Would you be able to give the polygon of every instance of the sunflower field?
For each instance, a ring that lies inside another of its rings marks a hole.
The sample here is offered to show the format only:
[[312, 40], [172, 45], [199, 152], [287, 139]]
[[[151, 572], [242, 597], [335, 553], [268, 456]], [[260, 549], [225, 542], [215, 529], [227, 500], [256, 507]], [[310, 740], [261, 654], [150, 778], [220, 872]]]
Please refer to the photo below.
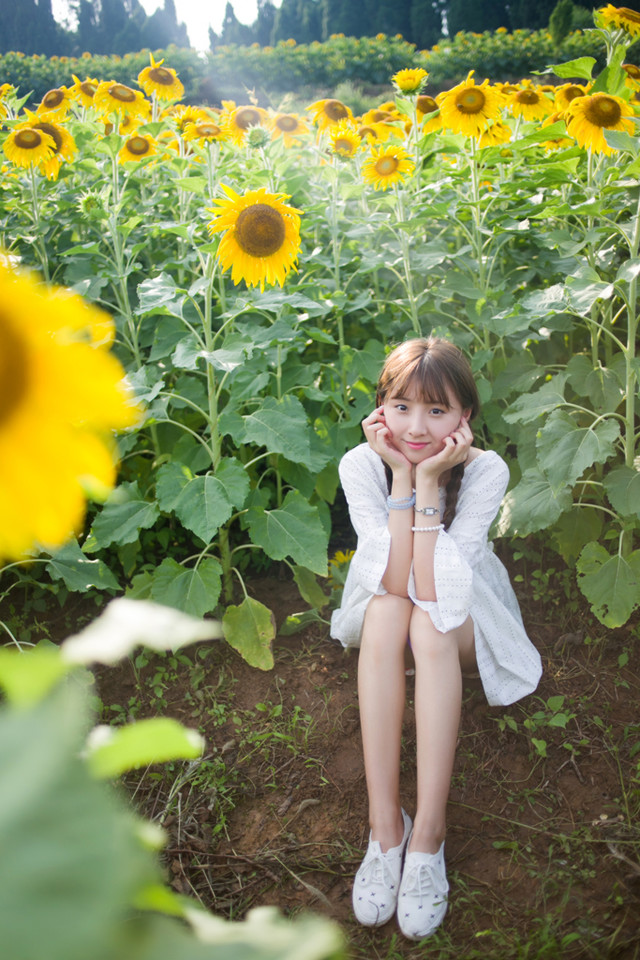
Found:
[[[521, 538], [538, 533], [576, 572], [577, 582], [596, 616], [607, 626], [622, 626], [640, 605], [637, 288], [640, 271], [640, 142], [638, 131], [640, 72], [625, 56], [640, 31], [637, 13], [609, 5], [595, 15], [605, 68], [595, 75], [595, 57], [583, 56], [520, 83], [467, 79], [431, 97], [424, 67], [398, 70], [389, 99], [361, 117], [337, 99], [318, 99], [301, 114], [224, 101], [221, 110], [185, 104], [178, 72], [152, 56], [133, 87], [107, 77], [73, 77], [26, 109], [27, 91], [1, 86], [3, 175], [0, 183], [3, 307], [0, 317], [0, 448], [3, 453], [0, 503], [13, 505], [0, 535], [5, 600], [33, 582], [57, 594], [93, 590], [155, 600], [200, 617], [220, 608], [225, 637], [251, 664], [268, 670], [274, 629], [270, 609], [248, 595], [246, 579], [274, 562], [288, 566], [308, 610], [297, 619], [327, 618], [337, 562], [327, 558], [340, 456], [361, 440], [360, 420], [371, 411], [378, 372], [389, 344], [432, 332], [452, 338], [470, 355], [484, 404], [477, 442], [495, 448], [511, 464], [512, 482], [499, 521], [498, 534]], [[38, 284], [22, 291], [8, 263], [36, 270], [50, 287], [51, 311], [86, 311], [67, 323], [86, 332], [74, 358], [61, 361], [20, 324], [25, 302]], [[48, 492], [63, 489], [67, 473], [75, 472], [77, 491], [66, 512], [45, 508]], [[105, 433], [118, 428], [119, 478], [113, 476]], [[107, 397], [116, 359], [127, 376], [117, 401]], [[109, 364], [86, 358], [114, 340]], [[19, 562], [24, 541], [40, 544], [28, 565]], [[17, 416], [25, 443], [11, 455]], [[91, 409], [79, 419], [77, 412], [93, 389]], [[33, 377], [15, 373], [26, 356]], [[83, 520], [83, 495], [94, 502]]]

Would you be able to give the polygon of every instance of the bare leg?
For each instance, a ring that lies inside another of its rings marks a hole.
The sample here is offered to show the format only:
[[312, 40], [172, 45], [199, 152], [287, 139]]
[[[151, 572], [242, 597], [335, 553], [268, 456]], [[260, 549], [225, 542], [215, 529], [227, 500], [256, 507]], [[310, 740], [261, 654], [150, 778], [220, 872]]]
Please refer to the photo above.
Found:
[[413, 604], [408, 598], [386, 594], [373, 597], [368, 606], [365, 617], [358, 669], [358, 685], [360, 716], [372, 838], [379, 841], [383, 852], [401, 843], [403, 834], [399, 787], [401, 733], [405, 702], [405, 653]]
[[427, 613], [414, 606], [410, 628], [411, 644], [416, 666], [415, 704], [417, 747], [418, 806], [409, 850], [437, 854], [446, 832], [446, 808], [457, 742], [461, 709], [462, 691], [461, 662], [467, 670], [475, 663], [473, 624], [470, 618], [459, 628], [446, 634], [437, 631]]

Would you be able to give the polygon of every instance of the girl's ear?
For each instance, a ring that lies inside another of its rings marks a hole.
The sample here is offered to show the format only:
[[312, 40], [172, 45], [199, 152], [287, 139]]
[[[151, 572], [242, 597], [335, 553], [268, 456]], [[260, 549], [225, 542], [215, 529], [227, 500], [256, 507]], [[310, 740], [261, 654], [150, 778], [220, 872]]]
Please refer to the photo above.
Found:
[[472, 408], [467, 408], [462, 411], [463, 418], [464, 417], [468, 421], [470, 417], [472, 412]]

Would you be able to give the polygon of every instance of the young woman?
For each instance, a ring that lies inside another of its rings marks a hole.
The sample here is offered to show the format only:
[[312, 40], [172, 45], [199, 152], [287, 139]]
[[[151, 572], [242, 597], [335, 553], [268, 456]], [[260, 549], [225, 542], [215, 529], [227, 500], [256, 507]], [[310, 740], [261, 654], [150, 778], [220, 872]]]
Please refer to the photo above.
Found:
[[[358, 690], [371, 831], [368, 849], [353, 886], [353, 907], [358, 921], [371, 927], [385, 923], [396, 913], [401, 931], [411, 939], [421, 939], [435, 931], [446, 913], [448, 893], [444, 856], [446, 810], [460, 720], [463, 670], [479, 671], [489, 704], [509, 704], [534, 690], [541, 674], [540, 658], [526, 634], [507, 573], [486, 539], [505, 492], [509, 477], [507, 465], [496, 453], [475, 448], [469, 424], [479, 410], [478, 394], [468, 361], [459, 349], [445, 339], [418, 339], [405, 342], [389, 355], [380, 376], [376, 409], [362, 422], [366, 441], [346, 454], [340, 463], [340, 476], [358, 541], [346, 582], [341, 607], [333, 613], [331, 634], [346, 646], [359, 646]], [[405, 698], [405, 656], [409, 647], [415, 666], [415, 709], [417, 744], [417, 808], [413, 823], [402, 807], [400, 795], [400, 747]]]

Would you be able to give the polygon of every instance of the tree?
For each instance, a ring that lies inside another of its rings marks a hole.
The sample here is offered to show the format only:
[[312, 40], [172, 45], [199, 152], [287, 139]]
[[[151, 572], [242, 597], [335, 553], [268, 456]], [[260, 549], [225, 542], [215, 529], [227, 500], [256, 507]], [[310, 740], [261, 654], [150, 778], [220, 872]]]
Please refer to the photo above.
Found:
[[272, 36], [272, 43], [291, 38], [297, 41], [300, 37], [302, 26], [301, 10], [299, 0], [282, 0], [282, 4], [276, 11]]
[[[178, 24], [174, 0], [165, 0], [163, 9], [158, 8], [147, 21], [143, 29], [143, 34], [145, 41], [141, 46], [147, 46], [153, 49], [163, 48], [172, 43], [181, 47], [190, 47], [189, 39], [186, 27], [183, 23]], [[138, 4], [138, 0], [133, 1]]]
[[227, 2], [222, 26], [221, 41], [224, 44], [230, 44], [247, 45], [253, 42], [253, 32], [251, 28], [241, 23], [237, 19], [232, 2]]
[[252, 27], [256, 40], [262, 47], [271, 44], [275, 20], [276, 12], [276, 6], [269, 0], [258, 0], [257, 18]]
[[560, 46], [561, 43], [570, 32], [572, 28], [574, 5], [572, 0], [558, 0], [549, 20], [549, 29], [553, 41], [556, 46]]
[[442, 37], [442, 14], [441, 3], [433, 0], [413, 0], [410, 12], [410, 33], [408, 38], [420, 48], [425, 49], [432, 47]]
[[381, 32], [393, 36], [399, 33], [405, 38], [409, 37], [411, 30], [411, 12], [412, 0], [380, 0], [372, 5], [375, 12], [375, 32]]
[[[509, 27], [510, 21], [505, 2], [493, 0], [447, 0], [445, 7], [447, 26], [449, 36], [453, 36], [460, 31], [469, 31], [476, 32], [493, 31], [500, 27]], [[531, 0], [525, 0], [531, 5]], [[537, 5], [541, 5], [539, 0]]]

